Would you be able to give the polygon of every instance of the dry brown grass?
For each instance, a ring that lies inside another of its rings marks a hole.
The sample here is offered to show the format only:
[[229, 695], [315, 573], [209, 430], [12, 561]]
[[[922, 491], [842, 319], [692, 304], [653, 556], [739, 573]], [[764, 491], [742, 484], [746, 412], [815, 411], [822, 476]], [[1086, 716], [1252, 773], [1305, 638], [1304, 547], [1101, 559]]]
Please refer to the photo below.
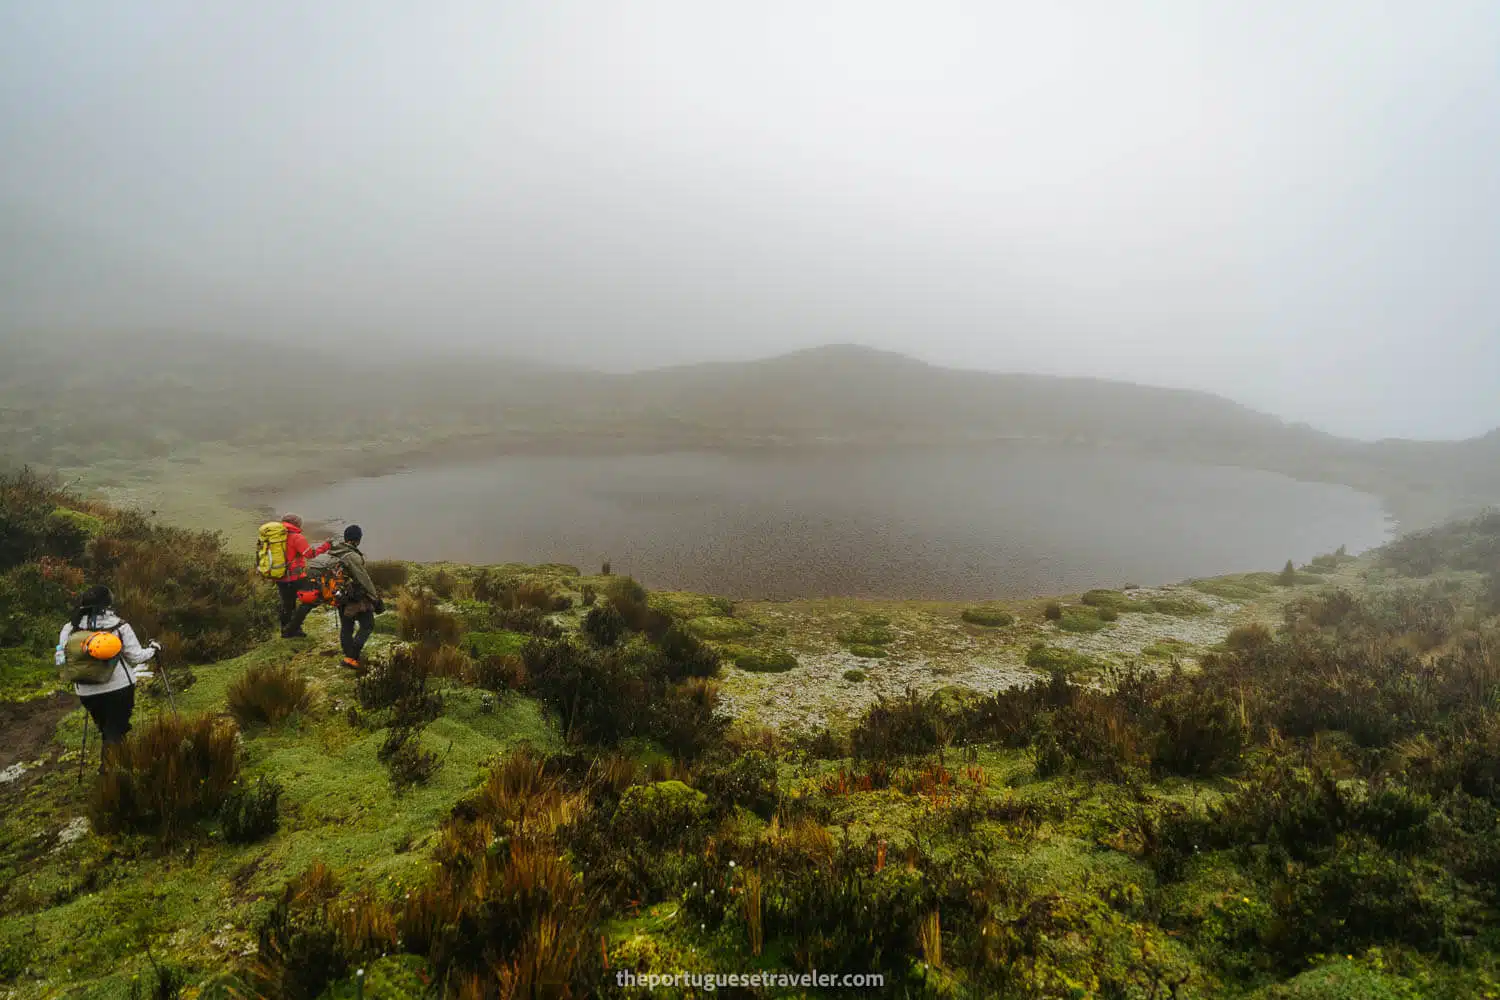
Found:
[[456, 616], [440, 609], [436, 598], [425, 592], [404, 591], [397, 600], [397, 610], [400, 638], [407, 641], [455, 646], [460, 642], [462, 630], [461, 624]]
[[193, 821], [213, 815], [240, 774], [236, 726], [231, 722], [209, 714], [190, 716], [163, 715], [131, 732], [117, 750], [109, 754], [93, 795], [92, 814], [94, 828], [101, 832], [135, 831], [157, 834], [164, 842], [178, 837]]
[[254, 724], [274, 724], [297, 712], [305, 711], [312, 700], [307, 678], [291, 664], [257, 664], [249, 667], [230, 685], [226, 693], [227, 708], [242, 727]]

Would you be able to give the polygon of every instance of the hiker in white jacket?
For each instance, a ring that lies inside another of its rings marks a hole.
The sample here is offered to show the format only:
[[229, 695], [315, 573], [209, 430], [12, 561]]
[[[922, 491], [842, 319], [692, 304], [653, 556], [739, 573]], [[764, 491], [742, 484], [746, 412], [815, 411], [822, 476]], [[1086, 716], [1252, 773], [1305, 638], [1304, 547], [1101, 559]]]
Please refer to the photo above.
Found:
[[113, 610], [113, 597], [108, 588], [99, 584], [81, 596], [73, 617], [61, 630], [55, 660], [59, 666], [64, 664], [67, 642], [75, 630], [110, 631], [117, 635], [122, 643], [111, 676], [103, 683], [74, 683], [75, 692], [100, 731], [106, 749], [120, 743], [131, 728], [136, 682], [152, 678], [152, 672], [136, 669], [155, 657], [160, 647], [154, 640], [143, 647], [130, 625], [123, 622]]

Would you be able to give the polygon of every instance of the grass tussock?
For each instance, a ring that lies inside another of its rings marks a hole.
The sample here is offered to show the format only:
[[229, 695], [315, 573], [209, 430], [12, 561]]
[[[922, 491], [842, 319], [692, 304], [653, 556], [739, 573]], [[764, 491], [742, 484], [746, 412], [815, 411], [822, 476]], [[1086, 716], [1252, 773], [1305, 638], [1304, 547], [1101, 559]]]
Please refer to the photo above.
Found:
[[441, 608], [435, 596], [423, 591], [414, 592], [404, 591], [397, 600], [398, 632], [401, 639], [411, 642], [456, 646], [460, 641], [462, 634], [462, 626], [457, 616]]
[[311, 695], [307, 679], [296, 667], [287, 663], [258, 663], [250, 666], [227, 688], [226, 697], [228, 711], [242, 727], [258, 724], [275, 724], [295, 713], [305, 711], [310, 703]]
[[164, 714], [132, 731], [115, 751], [108, 754], [94, 791], [91, 813], [94, 828], [101, 833], [130, 832], [153, 834], [163, 841], [172, 841], [187, 832], [196, 822], [214, 815], [238, 778], [240, 765], [237, 730], [233, 723], [212, 715], [182, 716]]

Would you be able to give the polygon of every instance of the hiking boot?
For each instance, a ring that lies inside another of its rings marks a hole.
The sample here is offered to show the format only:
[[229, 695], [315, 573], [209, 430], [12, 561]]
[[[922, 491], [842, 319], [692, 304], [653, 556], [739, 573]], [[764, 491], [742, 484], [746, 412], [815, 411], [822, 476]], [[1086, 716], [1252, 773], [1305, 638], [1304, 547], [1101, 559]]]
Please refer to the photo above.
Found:
[[342, 660], [343, 665], [352, 669], [359, 670], [361, 665], [359, 660], [351, 657], [345, 656]]
[[307, 633], [301, 629], [294, 631], [282, 631], [281, 636], [283, 638], [303, 638], [307, 637]]

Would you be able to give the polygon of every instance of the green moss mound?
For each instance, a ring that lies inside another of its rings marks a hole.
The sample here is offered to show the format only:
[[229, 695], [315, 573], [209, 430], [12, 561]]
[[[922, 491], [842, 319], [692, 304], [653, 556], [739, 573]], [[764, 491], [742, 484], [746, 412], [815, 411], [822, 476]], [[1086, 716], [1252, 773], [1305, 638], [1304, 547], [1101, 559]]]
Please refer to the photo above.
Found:
[[1026, 665], [1032, 669], [1042, 672], [1061, 670], [1068, 674], [1079, 675], [1096, 674], [1108, 668], [1108, 663], [1085, 654], [1037, 643], [1030, 647], [1025, 658]]
[[776, 650], [767, 652], [755, 651], [743, 651], [734, 656], [733, 661], [740, 669], [756, 673], [778, 673], [792, 670], [798, 666], [798, 661], [792, 653], [784, 650]]
[[882, 647], [869, 645], [856, 644], [849, 646], [848, 651], [853, 655], [860, 658], [877, 659], [885, 658], [889, 655], [888, 651]]
[[981, 608], [968, 608], [961, 613], [961, 618], [965, 623], [991, 628], [1001, 628], [1015, 624], [1015, 617], [1010, 613], [1002, 610]]
[[1079, 633], [1088, 633], [1102, 630], [1107, 624], [1093, 608], [1083, 607], [1070, 607], [1065, 609], [1056, 623], [1058, 629], [1066, 632]]
[[838, 641], [847, 646], [882, 646], [893, 642], [896, 636], [889, 626], [889, 618], [877, 615], [865, 615], [859, 620], [858, 624], [842, 631], [838, 635]]
[[752, 636], [756, 630], [749, 623], [728, 617], [716, 616], [701, 616], [689, 620], [686, 627], [692, 634], [701, 639], [717, 641], [725, 641]]
[[501, 630], [497, 631], [470, 632], [463, 634], [461, 648], [477, 658], [494, 655], [520, 655], [530, 637], [511, 631]]

